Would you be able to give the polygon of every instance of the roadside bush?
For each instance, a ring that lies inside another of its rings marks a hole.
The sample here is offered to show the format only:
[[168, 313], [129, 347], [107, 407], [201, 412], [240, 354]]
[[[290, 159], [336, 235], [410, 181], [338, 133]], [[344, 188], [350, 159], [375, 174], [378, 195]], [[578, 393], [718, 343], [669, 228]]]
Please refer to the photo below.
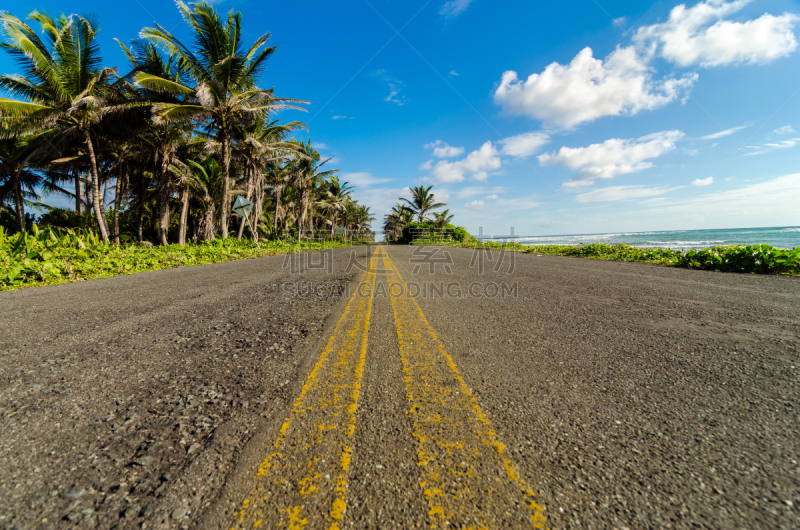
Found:
[[419, 222], [412, 222], [404, 228], [402, 236], [397, 242], [403, 244], [409, 244], [413, 242], [416, 244], [449, 244], [466, 242], [470, 237], [466, 229], [462, 227], [448, 224], [443, 228], [438, 228], [432, 220], [427, 220], [421, 223]]
[[33, 225], [30, 231], [12, 234], [0, 227], [0, 291], [31, 285], [42, 285], [128, 274], [184, 266], [189, 266], [273, 255], [341, 247], [349, 244], [331, 242], [261, 241], [259, 249], [251, 240], [217, 239], [203, 243], [154, 247], [125, 242], [118, 246], [103, 243], [95, 232], [87, 230], [43, 228]]
[[473, 238], [460, 246], [468, 248], [499, 248], [503, 245], [508, 250], [547, 255], [568, 256], [619, 261], [635, 261], [687, 268], [716, 271], [767, 274], [785, 274], [800, 275], [800, 246], [792, 250], [775, 248], [765, 244], [748, 246], [720, 246], [707, 249], [682, 251], [669, 249], [640, 248], [622, 244], [595, 243], [587, 245], [555, 245], [527, 246], [516, 243], [503, 244], [489, 241], [482, 242]]

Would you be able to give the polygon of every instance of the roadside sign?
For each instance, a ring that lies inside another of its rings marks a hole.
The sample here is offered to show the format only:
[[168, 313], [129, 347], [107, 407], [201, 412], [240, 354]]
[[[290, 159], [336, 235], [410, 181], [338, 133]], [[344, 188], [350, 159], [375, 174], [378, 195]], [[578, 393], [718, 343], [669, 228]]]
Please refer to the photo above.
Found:
[[346, 235], [346, 228], [338, 228], [338, 227], [334, 229], [334, 234], [337, 235]]
[[251, 212], [254, 204], [241, 196], [237, 196], [233, 206], [233, 211], [237, 214], [243, 217], [248, 217]]
[[253, 207], [253, 203], [241, 196], [237, 196], [233, 205], [233, 212], [242, 217], [243, 221], [250, 225], [251, 231], [253, 234], [253, 239], [257, 247], [261, 249], [256, 238], [256, 234], [251, 222], [250, 223], [249, 215], [252, 211]]

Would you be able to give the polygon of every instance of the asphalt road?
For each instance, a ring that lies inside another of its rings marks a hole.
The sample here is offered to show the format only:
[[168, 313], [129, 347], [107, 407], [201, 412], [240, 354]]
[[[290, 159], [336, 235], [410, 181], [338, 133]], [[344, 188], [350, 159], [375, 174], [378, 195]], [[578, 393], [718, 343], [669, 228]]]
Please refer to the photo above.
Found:
[[[636, 264], [480, 251], [383, 246], [368, 264], [362, 247], [356, 268], [347, 248], [329, 253], [330, 270], [312, 268], [300, 276], [283, 267], [282, 258], [269, 258], [0, 294], [0, 527], [99, 527], [296, 528], [531, 527], [540, 524], [553, 528], [800, 528], [800, 279], [714, 273]], [[318, 288], [313, 296], [295, 295], [297, 286]]]

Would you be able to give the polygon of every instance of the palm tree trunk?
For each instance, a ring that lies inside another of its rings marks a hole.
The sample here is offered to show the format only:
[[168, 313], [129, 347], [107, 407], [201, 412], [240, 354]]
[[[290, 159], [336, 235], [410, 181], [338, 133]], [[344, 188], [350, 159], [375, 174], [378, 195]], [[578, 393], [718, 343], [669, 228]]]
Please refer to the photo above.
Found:
[[183, 188], [181, 198], [181, 210], [179, 222], [178, 244], [182, 246], [186, 246], [186, 236], [188, 212], [190, 193], [188, 183], [186, 183]]
[[143, 243], [143, 232], [144, 210], [145, 187], [144, 178], [144, 172], [140, 170], [139, 174], [138, 189], [138, 199], [137, 224], [137, 238], [139, 243]]
[[90, 169], [92, 177], [92, 202], [98, 227], [103, 241], [107, 243], [109, 240], [105, 222], [102, 216], [102, 211], [100, 205], [100, 196], [101, 190], [99, 180], [99, 173], [92, 139], [89, 130], [84, 130], [86, 143], [90, 159]]
[[163, 152], [162, 161], [162, 172], [159, 184], [159, 220], [158, 224], [159, 242], [162, 246], [168, 245], [168, 236], [170, 213], [169, 205], [170, 193], [170, 186], [168, 168], [169, 157]]
[[112, 230], [116, 245], [119, 245], [120, 241], [119, 236], [120, 227], [119, 222], [119, 213], [122, 199], [126, 191], [127, 183], [127, 172], [123, 172], [123, 168], [121, 163], [116, 189], [114, 204], [114, 210]]
[[20, 171], [16, 171], [13, 180], [13, 190], [15, 205], [15, 210], [18, 229], [21, 232], [26, 230], [24, 207], [24, 202], [20, 178]]
[[300, 238], [300, 234], [305, 230], [308, 216], [307, 217], [309, 197], [309, 192], [304, 186], [301, 190], [301, 202], [300, 209], [301, 207], [299, 225], [298, 239]]
[[81, 197], [82, 193], [81, 186], [81, 180], [80, 171], [76, 168], [74, 171], [75, 199], [75, 210], [77, 214], [81, 214], [82, 205], [82, 201]]
[[225, 239], [228, 237], [229, 208], [229, 188], [230, 166], [230, 141], [227, 132], [223, 127], [222, 134], [222, 146], [223, 168], [223, 188], [221, 220], [221, 230], [222, 238]]
[[281, 203], [281, 198], [283, 190], [283, 186], [276, 186], [274, 187], [276, 198], [275, 228], [276, 232], [278, 231], [282, 222], [283, 218], [283, 211]]

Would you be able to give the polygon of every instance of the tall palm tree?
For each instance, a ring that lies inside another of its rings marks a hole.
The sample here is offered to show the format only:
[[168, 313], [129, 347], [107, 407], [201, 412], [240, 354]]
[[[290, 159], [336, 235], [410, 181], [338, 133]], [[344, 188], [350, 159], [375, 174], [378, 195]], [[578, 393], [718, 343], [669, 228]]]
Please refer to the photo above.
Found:
[[197, 197], [203, 205], [203, 215], [200, 221], [199, 239], [203, 241], [213, 240], [215, 236], [216, 216], [216, 206], [219, 201], [218, 195], [222, 192], [218, 182], [223, 178], [222, 169], [212, 157], [208, 157], [199, 163], [190, 159], [189, 165], [192, 169], [192, 176], [189, 183], [195, 191]]
[[396, 241], [400, 238], [406, 226], [412, 222], [414, 214], [408, 207], [398, 202], [392, 209], [390, 213], [385, 216], [384, 223], [384, 229], [385, 233]]
[[[286, 124], [279, 124], [277, 120], [269, 123], [259, 119], [247, 128], [239, 127], [235, 128], [235, 152], [242, 161], [245, 172], [246, 200], [254, 200], [255, 206], [253, 218], [257, 220], [261, 218], [262, 214], [263, 194], [265, 181], [264, 172], [268, 163], [277, 161], [282, 153], [295, 152], [295, 146], [283, 140], [292, 131], [299, 129], [306, 129], [305, 125], [299, 122], [293, 122]], [[240, 223], [237, 238], [241, 240], [245, 223], [243, 219]], [[257, 232], [254, 239], [258, 240]]]
[[311, 146], [311, 139], [304, 143], [295, 140], [291, 142], [298, 148], [299, 156], [293, 163], [294, 183], [299, 192], [300, 196], [298, 227], [300, 232], [310, 234], [313, 230], [311, 205], [312, 190], [321, 182], [326, 180], [340, 170], [334, 169], [322, 171], [322, 167], [331, 160], [331, 157], [321, 162], [321, 154]]
[[115, 70], [110, 68], [100, 68], [101, 59], [97, 42], [97, 23], [92, 19], [75, 15], [55, 17], [34, 10], [27, 18], [40, 24], [44, 39], [27, 23], [6, 12], [0, 12], [0, 46], [10, 53], [24, 71], [25, 75], [0, 75], [0, 87], [25, 101], [0, 97], [0, 117], [43, 129], [54, 128], [61, 133], [62, 139], [77, 138], [83, 141], [87, 151], [92, 182], [93, 209], [101, 236], [107, 242], [108, 236], [101, 206], [101, 188], [96, 146], [97, 142], [96, 128], [108, 114], [126, 107], [119, 101], [114, 87], [110, 82]]
[[432, 186], [425, 187], [421, 185], [414, 187], [410, 187], [411, 199], [401, 198], [399, 200], [406, 202], [408, 207], [418, 219], [418, 222], [423, 222], [426, 218], [428, 213], [432, 210], [446, 206], [446, 203], [435, 203], [434, 193], [431, 193]]
[[322, 197], [322, 201], [331, 216], [331, 236], [335, 235], [339, 215], [345, 211], [346, 207], [352, 203], [351, 195], [354, 188], [346, 182], [341, 184], [337, 176], [331, 176], [330, 180], [327, 185], [323, 190]]
[[142, 29], [140, 36], [160, 45], [169, 53], [180, 57], [194, 82], [194, 86], [145, 72], [138, 72], [134, 78], [137, 84], [146, 88], [169, 91], [187, 96], [191, 101], [183, 103], [163, 103], [156, 106], [153, 111], [164, 120], [183, 120], [190, 118], [207, 120], [207, 131], [214, 134], [221, 154], [223, 174], [222, 183], [221, 223], [222, 237], [227, 237], [230, 199], [231, 145], [234, 128], [240, 123], [250, 123], [259, 118], [285, 108], [304, 110], [296, 105], [305, 101], [277, 98], [272, 91], [258, 88], [254, 80], [265, 69], [268, 58], [274, 53], [276, 47], [264, 47], [271, 35], [265, 34], [258, 38], [253, 45], [245, 49], [241, 39], [241, 13], [230, 12], [225, 23], [216, 10], [204, 1], [188, 4], [178, 0], [177, 5], [192, 34], [194, 45], [192, 49], [182, 43], [167, 30], [160, 26]]

